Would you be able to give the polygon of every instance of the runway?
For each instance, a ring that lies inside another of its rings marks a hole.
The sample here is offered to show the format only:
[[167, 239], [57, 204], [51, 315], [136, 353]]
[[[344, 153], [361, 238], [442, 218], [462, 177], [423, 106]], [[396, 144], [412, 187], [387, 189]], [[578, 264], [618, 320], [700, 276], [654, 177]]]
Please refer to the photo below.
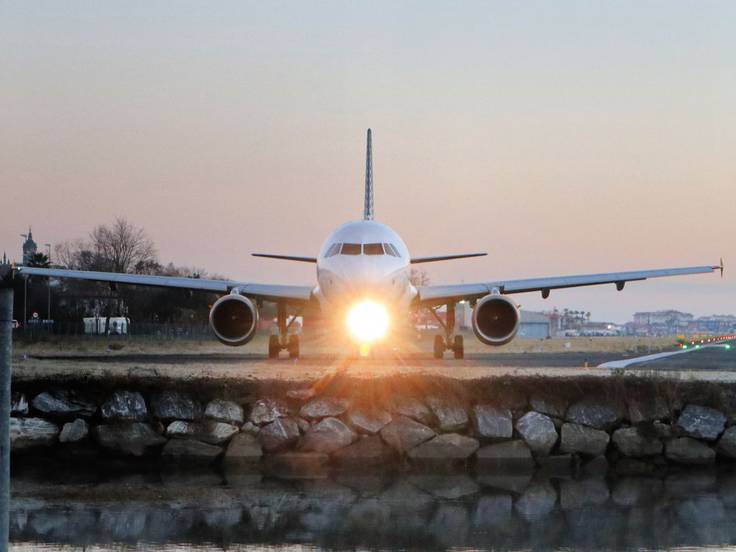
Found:
[[53, 381], [86, 378], [103, 381], [107, 378], [116, 379], [225, 380], [238, 380], [282, 382], [313, 381], [336, 371], [367, 378], [402, 374], [437, 376], [466, 380], [505, 377], [529, 377], [540, 376], [556, 378], [581, 377], [614, 377], [622, 374], [658, 374], [664, 377], [686, 377], [716, 381], [736, 381], [736, 350], [723, 347], [705, 347], [683, 355], [678, 348], [651, 355], [642, 355], [607, 352], [475, 353], [462, 360], [446, 359], [437, 361], [429, 353], [397, 354], [371, 359], [358, 359], [328, 355], [306, 355], [298, 360], [269, 360], [263, 354], [204, 353], [168, 354], [140, 353], [100, 355], [59, 354], [33, 355], [14, 360], [13, 381]]

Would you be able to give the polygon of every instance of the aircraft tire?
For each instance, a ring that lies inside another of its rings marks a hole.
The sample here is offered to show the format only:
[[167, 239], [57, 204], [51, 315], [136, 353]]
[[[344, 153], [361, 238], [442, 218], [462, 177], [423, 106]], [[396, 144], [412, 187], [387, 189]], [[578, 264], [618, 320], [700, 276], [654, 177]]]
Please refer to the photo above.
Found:
[[444, 338], [440, 335], [436, 335], [434, 339], [434, 344], [433, 351], [435, 359], [439, 359], [443, 358], [444, 353], [445, 349], [445, 345]]
[[462, 335], [456, 335], [454, 338], [453, 350], [455, 359], [464, 359], [464, 339]]
[[289, 358], [294, 359], [299, 358], [300, 350], [299, 336], [295, 334], [289, 335], [288, 348]]
[[268, 354], [268, 358], [273, 359], [278, 358], [281, 349], [280, 344], [279, 337], [276, 335], [269, 335]]

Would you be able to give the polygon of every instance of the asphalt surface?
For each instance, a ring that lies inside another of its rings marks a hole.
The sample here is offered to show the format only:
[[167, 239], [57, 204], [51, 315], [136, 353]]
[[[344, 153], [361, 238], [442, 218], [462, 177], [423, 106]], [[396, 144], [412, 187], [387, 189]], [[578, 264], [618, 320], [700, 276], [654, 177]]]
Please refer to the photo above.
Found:
[[[375, 360], [386, 360], [394, 362], [428, 365], [443, 364], [486, 366], [525, 367], [572, 367], [595, 366], [607, 361], [620, 359], [623, 355], [619, 353], [599, 353], [565, 352], [563, 353], [497, 353], [467, 354], [464, 360], [454, 360], [449, 353], [444, 360], [434, 359], [431, 353], [387, 354], [379, 356]], [[201, 363], [212, 364], [255, 363], [271, 363], [275, 364], [291, 362], [283, 356], [278, 360], [268, 360], [266, 355], [255, 353], [235, 354], [231, 353], [223, 354], [210, 353], [196, 354], [146, 354], [137, 353], [131, 354], [97, 355], [30, 355], [30, 359], [48, 361], [55, 360], [85, 363], [129, 363], [152, 364], [177, 364], [188, 365]], [[339, 361], [340, 357], [333, 355], [304, 355], [298, 362], [303, 365], [322, 365]]]

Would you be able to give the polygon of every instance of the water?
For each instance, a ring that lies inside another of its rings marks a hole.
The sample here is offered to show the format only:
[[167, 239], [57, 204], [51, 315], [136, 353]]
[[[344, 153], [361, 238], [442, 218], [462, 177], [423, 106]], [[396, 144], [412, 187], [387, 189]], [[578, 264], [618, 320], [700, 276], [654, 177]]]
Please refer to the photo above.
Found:
[[662, 478], [633, 477], [601, 478], [550, 478], [539, 475], [420, 474], [343, 476], [314, 480], [289, 480], [269, 478], [257, 474], [179, 473], [148, 473], [103, 477], [43, 470], [14, 475], [11, 513], [11, 551], [84, 550], [88, 551], [281, 550], [599, 550], [722, 549], [736, 542], [736, 473], [685, 471]]

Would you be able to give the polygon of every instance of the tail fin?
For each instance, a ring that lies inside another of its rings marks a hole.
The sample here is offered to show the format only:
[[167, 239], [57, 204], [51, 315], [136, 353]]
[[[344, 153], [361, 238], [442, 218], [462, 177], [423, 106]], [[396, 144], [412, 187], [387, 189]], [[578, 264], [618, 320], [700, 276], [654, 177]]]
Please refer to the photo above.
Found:
[[367, 129], [367, 136], [366, 163], [365, 186], [364, 211], [364, 220], [373, 220], [374, 216], [374, 204], [373, 181], [372, 152], [372, 140], [371, 129]]

